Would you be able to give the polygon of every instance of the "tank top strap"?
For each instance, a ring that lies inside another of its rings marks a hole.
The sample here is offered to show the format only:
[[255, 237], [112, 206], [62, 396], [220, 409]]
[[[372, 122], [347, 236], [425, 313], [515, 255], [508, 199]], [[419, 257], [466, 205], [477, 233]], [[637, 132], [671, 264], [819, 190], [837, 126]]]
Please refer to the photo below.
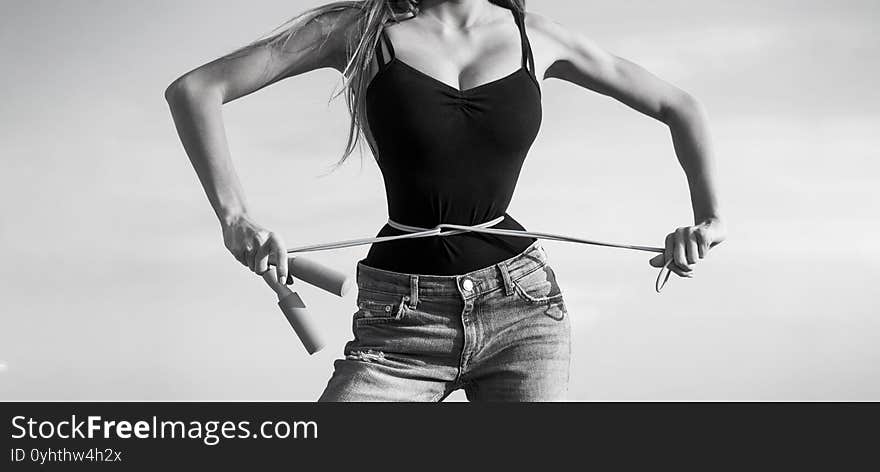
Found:
[[[381, 28], [379, 35], [379, 40], [376, 47], [376, 55], [379, 61], [380, 65], [386, 65], [395, 57], [395, 53], [393, 45], [388, 37], [384, 28]], [[388, 53], [388, 57], [386, 61], [385, 53], [383, 50], [383, 43]]]
[[535, 68], [533, 54], [527, 34], [525, 24], [525, 15], [524, 11], [519, 11], [515, 9], [511, 9], [515, 19], [516, 24], [520, 32], [522, 49], [522, 67], [526, 68], [528, 72], [535, 76]]

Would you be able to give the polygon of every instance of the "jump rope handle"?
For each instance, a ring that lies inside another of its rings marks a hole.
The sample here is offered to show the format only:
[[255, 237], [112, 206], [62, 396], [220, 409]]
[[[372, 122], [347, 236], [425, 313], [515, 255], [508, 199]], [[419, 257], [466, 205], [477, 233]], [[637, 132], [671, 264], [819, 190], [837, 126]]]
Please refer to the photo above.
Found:
[[[279, 284], [275, 266], [270, 266], [268, 271], [263, 274], [263, 279], [277, 295], [279, 300], [278, 305], [282, 312], [310, 355], [319, 352], [325, 345], [317, 326], [300, 296], [286, 285]], [[325, 290], [339, 296], [345, 296], [353, 285], [349, 277], [344, 273], [328, 268], [313, 261], [299, 257], [291, 257], [288, 261], [288, 271], [293, 277]]]
[[354, 284], [348, 275], [299, 256], [291, 256], [288, 261], [289, 273], [293, 277], [329, 292], [338, 296], [345, 296], [352, 288]]

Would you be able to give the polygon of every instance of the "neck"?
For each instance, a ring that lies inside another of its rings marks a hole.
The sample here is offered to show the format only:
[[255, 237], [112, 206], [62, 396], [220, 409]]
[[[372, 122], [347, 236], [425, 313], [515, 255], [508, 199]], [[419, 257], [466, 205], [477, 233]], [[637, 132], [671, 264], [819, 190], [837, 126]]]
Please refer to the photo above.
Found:
[[464, 29], [468, 28], [482, 21], [491, 6], [492, 6], [488, 0], [422, 0], [420, 9], [421, 14], [433, 17], [436, 20], [448, 26]]

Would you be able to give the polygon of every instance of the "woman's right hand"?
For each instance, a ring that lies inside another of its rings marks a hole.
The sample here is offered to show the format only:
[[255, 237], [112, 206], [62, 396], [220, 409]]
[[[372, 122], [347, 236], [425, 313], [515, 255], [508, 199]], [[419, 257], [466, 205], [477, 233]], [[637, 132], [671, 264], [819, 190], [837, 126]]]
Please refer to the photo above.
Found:
[[286, 247], [281, 236], [264, 228], [251, 220], [246, 216], [239, 216], [221, 224], [225, 246], [238, 261], [257, 275], [261, 275], [268, 270], [270, 264], [276, 266], [279, 285], [289, 285], [288, 276], [288, 259]]

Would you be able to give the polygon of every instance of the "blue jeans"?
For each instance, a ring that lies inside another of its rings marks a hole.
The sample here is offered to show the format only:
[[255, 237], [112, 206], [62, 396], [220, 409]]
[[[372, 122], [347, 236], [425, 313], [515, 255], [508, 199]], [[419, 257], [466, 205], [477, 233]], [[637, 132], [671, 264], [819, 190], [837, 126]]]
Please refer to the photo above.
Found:
[[333, 374], [319, 401], [440, 401], [459, 388], [463, 388], [469, 401], [563, 401], [569, 388], [570, 326], [563, 297], [541, 243], [537, 241], [520, 254], [492, 266], [457, 276], [414, 275], [381, 270], [357, 263], [358, 309], [353, 318], [353, 338], [344, 348], [345, 358], [335, 361]]

